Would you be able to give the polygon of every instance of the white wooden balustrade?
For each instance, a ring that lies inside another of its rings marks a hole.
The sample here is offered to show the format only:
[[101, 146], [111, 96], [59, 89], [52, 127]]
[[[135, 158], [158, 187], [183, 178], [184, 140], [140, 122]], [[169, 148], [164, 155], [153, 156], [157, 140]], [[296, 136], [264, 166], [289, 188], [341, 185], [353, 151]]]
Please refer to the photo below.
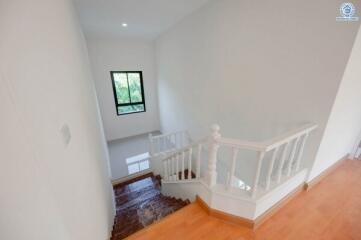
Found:
[[[176, 135], [180, 134], [189, 138], [189, 135], [184, 132], [180, 132], [172, 134], [150, 137], [153, 148], [151, 152], [160, 154], [164, 148], [167, 152], [171, 149], [176, 150], [163, 159], [163, 179], [164, 183], [171, 182], [186, 182], [198, 180], [202, 180], [210, 189], [217, 184], [217, 170], [218, 152], [219, 148], [225, 148], [231, 150], [230, 168], [228, 172], [228, 177], [225, 188], [229, 190], [236, 187], [232, 185], [232, 179], [237, 179], [236, 172], [236, 166], [247, 168], [239, 158], [240, 151], [245, 150], [257, 152], [257, 156], [252, 181], [247, 183], [250, 187], [241, 188], [248, 193], [250, 198], [255, 198], [259, 189], [262, 188], [263, 192], [269, 191], [272, 185], [274, 187], [280, 184], [284, 179], [288, 179], [294, 175], [300, 170], [302, 158], [305, 146], [310, 133], [318, 127], [314, 124], [308, 124], [267, 141], [259, 142], [245, 141], [227, 138], [223, 138], [220, 133], [220, 127], [216, 124], [211, 127], [211, 133], [209, 137], [186, 146], [179, 145]], [[201, 163], [202, 159], [207, 162], [204, 176], [201, 176]], [[201, 150], [206, 146], [207, 150], [207, 158], [203, 157], [204, 151]], [[267, 153], [271, 157], [267, 159], [267, 165], [265, 162]], [[191, 172], [195, 172], [195, 178], [192, 179]], [[165, 143], [165, 139], [168, 139], [170, 146]], [[187, 169], [188, 176], [184, 176]]]
[[[163, 177], [164, 181], [170, 182], [177, 181], [191, 181], [195, 179], [200, 179], [200, 175], [201, 159], [202, 147], [207, 142], [203, 140], [196, 143], [180, 149], [173, 153], [172, 153], [162, 160], [163, 162]], [[192, 172], [196, 176], [192, 178]]]
[[149, 134], [150, 150], [151, 157], [152, 156], [156, 156], [160, 154], [163, 154], [175, 151], [175, 150], [180, 149], [189, 145], [193, 142], [192, 141], [188, 132], [186, 131], [177, 131], [179, 132], [170, 133], [159, 135], [154, 136], [151, 134]]

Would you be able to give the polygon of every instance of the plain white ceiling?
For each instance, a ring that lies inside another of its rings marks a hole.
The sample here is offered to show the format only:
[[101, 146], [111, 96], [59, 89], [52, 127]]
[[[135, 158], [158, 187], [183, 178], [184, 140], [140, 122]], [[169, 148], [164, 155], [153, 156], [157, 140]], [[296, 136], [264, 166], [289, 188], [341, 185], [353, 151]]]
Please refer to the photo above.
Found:
[[[165, 31], [188, 15], [208, 2], [210, 0], [74, 0], [80, 19], [83, 29], [87, 35], [93, 35], [103, 37], [120, 37], [137, 38], [154, 39], [160, 34]], [[123, 22], [128, 24], [127, 28], [122, 27]]]

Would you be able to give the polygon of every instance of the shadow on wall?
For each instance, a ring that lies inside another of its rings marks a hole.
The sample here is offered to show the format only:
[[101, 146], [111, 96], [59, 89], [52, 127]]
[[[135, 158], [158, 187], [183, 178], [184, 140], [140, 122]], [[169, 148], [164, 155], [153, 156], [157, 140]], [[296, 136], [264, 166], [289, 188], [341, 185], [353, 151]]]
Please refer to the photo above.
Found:
[[[128, 171], [128, 167], [125, 159], [144, 153], [149, 152], [149, 143], [148, 134], [143, 134], [131, 137], [116, 140], [108, 142], [109, 153], [110, 157], [110, 163], [112, 175], [112, 180], [114, 180], [125, 177], [129, 175]], [[158, 132], [152, 132], [153, 135], [157, 135], [161, 133], [157, 131]]]

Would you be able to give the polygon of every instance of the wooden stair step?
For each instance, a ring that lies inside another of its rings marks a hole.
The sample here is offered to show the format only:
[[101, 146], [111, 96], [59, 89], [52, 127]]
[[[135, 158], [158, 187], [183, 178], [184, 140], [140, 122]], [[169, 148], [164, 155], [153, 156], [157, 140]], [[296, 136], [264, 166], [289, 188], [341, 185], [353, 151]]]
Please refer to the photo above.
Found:
[[116, 197], [116, 205], [117, 209], [113, 227], [112, 240], [122, 239], [159, 220], [170, 214], [171, 214], [189, 204], [189, 200], [184, 201], [184, 200], [162, 195], [160, 190], [161, 186], [161, 177], [152, 175], [154, 174], [144, 175], [144, 178], [137, 178], [134, 182], [134, 180], [114, 186], [114, 190]]

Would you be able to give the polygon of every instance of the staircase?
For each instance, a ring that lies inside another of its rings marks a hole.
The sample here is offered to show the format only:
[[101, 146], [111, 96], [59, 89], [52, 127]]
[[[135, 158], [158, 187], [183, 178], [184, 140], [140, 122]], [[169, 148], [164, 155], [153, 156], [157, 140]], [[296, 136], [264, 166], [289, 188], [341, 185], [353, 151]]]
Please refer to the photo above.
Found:
[[155, 222], [176, 211], [189, 204], [189, 200], [184, 201], [173, 197], [168, 197], [161, 194], [161, 181], [160, 176], [155, 176], [151, 173], [114, 186], [114, 190], [116, 203], [116, 213], [111, 240], [123, 239], [130, 235]]
[[184, 201], [180, 199], [200, 199], [204, 206], [211, 212], [227, 216], [237, 222], [242, 222], [251, 227], [255, 227], [264, 217], [265, 213], [303, 185], [308, 172], [306, 165], [302, 160], [304, 149], [311, 133], [318, 128], [316, 124], [305, 124], [269, 140], [255, 142], [222, 137], [219, 125], [212, 125], [210, 135], [194, 142], [187, 132], [183, 131], [155, 136], [149, 135], [150, 144], [151, 166], [153, 173], [141, 177], [115, 186], [114, 189], [116, 201], [116, 215], [112, 235], [112, 240], [122, 239], [157, 221], [189, 204], [189, 200]]
[[[317, 128], [317, 124], [304, 124], [268, 140], [260, 141], [252, 141], [223, 137], [220, 131], [220, 127], [215, 123], [211, 128], [211, 134], [197, 141], [192, 141], [186, 131], [161, 135], [154, 137], [150, 135], [151, 162], [152, 170], [162, 176], [162, 191], [164, 195], [193, 200], [200, 198], [205, 204], [210, 209], [227, 214], [244, 222], [248, 225], [254, 227], [271, 208], [284, 199], [290, 194], [300, 188], [304, 183], [308, 173], [307, 164], [303, 159], [303, 153], [309, 137]], [[196, 175], [183, 174], [186, 168]]]

